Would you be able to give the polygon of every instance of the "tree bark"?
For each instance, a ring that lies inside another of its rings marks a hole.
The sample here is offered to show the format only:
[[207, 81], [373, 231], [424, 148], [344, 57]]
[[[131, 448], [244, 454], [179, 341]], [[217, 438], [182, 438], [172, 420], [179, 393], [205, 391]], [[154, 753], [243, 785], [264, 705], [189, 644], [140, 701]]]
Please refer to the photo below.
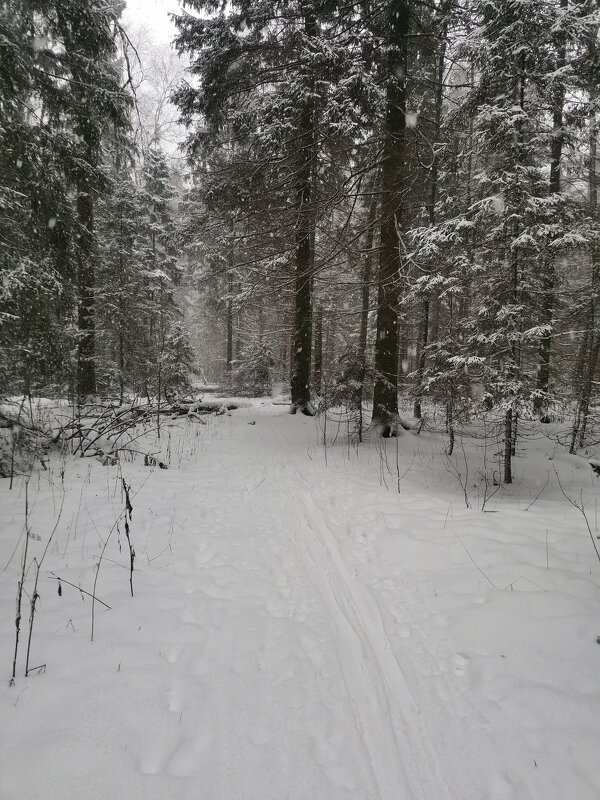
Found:
[[513, 443], [514, 439], [513, 432], [513, 408], [508, 408], [505, 413], [504, 432], [504, 449], [503, 472], [503, 479], [505, 484], [509, 484], [512, 483], [512, 463]]
[[226, 322], [226, 371], [228, 379], [230, 379], [233, 366], [234, 354], [234, 305], [233, 301], [234, 285], [234, 268], [235, 264], [234, 253], [234, 220], [229, 220], [230, 245], [227, 252], [227, 271], [226, 275], [227, 291]]
[[78, 323], [79, 336], [77, 366], [77, 392], [80, 401], [88, 395], [96, 394], [95, 343], [95, 298], [94, 229], [94, 212], [93, 199], [87, 185], [79, 188], [76, 205], [79, 228], [79, 236], [77, 242]]
[[429, 324], [430, 302], [427, 296], [423, 302], [421, 310], [421, 319], [419, 341], [419, 349], [416, 374], [416, 391], [413, 409], [413, 414], [416, 419], [422, 419], [423, 378], [426, 364]]
[[[430, 176], [428, 215], [430, 228], [434, 226], [436, 221], [436, 207], [438, 196], [439, 161], [436, 148], [438, 143], [442, 120], [443, 100], [443, 86], [448, 23], [446, 18], [442, 24], [440, 49], [438, 53], [435, 73], [436, 83], [433, 132], [433, 155]], [[416, 419], [421, 419], [422, 413], [423, 380], [425, 371], [427, 355], [427, 346], [429, 342], [429, 336], [431, 309], [431, 299], [428, 293], [423, 300], [420, 333], [420, 343], [416, 379], [416, 389], [413, 413]], [[446, 15], [447, 11], [445, 4], [441, 12]]]
[[321, 394], [322, 384], [323, 356], [323, 312], [322, 308], [318, 308], [315, 315], [314, 351], [314, 362], [313, 371], [314, 389], [317, 395]]
[[[312, 251], [311, 244], [314, 221], [312, 210], [312, 182], [315, 139], [314, 132], [314, 96], [315, 80], [312, 74], [307, 82], [306, 99], [299, 115], [298, 132], [298, 144], [299, 152], [297, 172], [295, 243], [296, 257], [294, 333], [294, 342], [292, 356], [291, 396], [293, 414], [299, 408], [304, 414], [312, 415], [310, 377], [312, 341]], [[316, 20], [312, 11], [304, 10], [304, 32], [307, 37], [316, 39], [317, 33]]]
[[373, 185], [373, 194], [369, 208], [367, 224], [366, 251], [362, 277], [361, 298], [361, 312], [358, 349], [361, 366], [363, 383], [366, 373], [368, 329], [368, 319], [370, 307], [370, 286], [372, 277], [373, 259], [373, 253], [375, 238], [375, 229], [377, 210], [377, 201], [376, 186]]
[[[595, 244], [591, 249], [591, 267], [588, 308], [586, 318], [586, 328], [576, 364], [575, 380], [580, 381], [577, 387], [577, 408], [572, 430], [570, 452], [575, 453], [578, 447], [584, 447], [594, 377], [600, 349], [600, 337], [596, 334], [597, 322], [597, 297], [600, 284], [600, 248]], [[592, 84], [588, 92], [590, 110], [589, 115], [589, 162], [588, 185], [588, 206], [591, 217], [596, 217], [598, 201], [597, 137], [598, 133], [596, 114], [597, 87]], [[597, 29], [589, 36], [588, 53], [590, 63], [594, 63], [596, 56], [596, 43]]]
[[[554, 255], [549, 253], [542, 266], [542, 322], [549, 327], [547, 331], [541, 338], [538, 355], [537, 394], [534, 401], [534, 409], [539, 416], [542, 422], [549, 422], [548, 410], [549, 404], [551, 347], [552, 343], [551, 329], [554, 311], [555, 270]], [[551, 195], [561, 193], [561, 177], [562, 155], [564, 137], [563, 130], [563, 114], [566, 90], [564, 80], [558, 79], [554, 86], [552, 111], [553, 125], [551, 143], [549, 189]], [[556, 54], [556, 70], [562, 70], [566, 63], [566, 36], [564, 31], [557, 33]], [[568, 0], [560, 0], [560, 10], [565, 11], [568, 7]]]
[[373, 402], [373, 421], [381, 425], [383, 436], [394, 435], [398, 412], [398, 322], [401, 270], [401, 262], [399, 248], [399, 232], [402, 227], [402, 215], [405, 157], [407, 43], [410, 21], [409, 7], [406, 0], [390, 3], [388, 23], [390, 33], [387, 72], [385, 135], [382, 170], [382, 190], [380, 252], [378, 287], [377, 331], [375, 355], [376, 377]]
[[226, 338], [226, 371], [229, 377], [232, 370], [232, 363], [234, 359], [233, 346], [234, 319], [233, 316], [233, 277], [230, 271], [228, 272], [227, 279], [227, 289], [228, 293], [227, 306], [226, 327], [227, 331]]

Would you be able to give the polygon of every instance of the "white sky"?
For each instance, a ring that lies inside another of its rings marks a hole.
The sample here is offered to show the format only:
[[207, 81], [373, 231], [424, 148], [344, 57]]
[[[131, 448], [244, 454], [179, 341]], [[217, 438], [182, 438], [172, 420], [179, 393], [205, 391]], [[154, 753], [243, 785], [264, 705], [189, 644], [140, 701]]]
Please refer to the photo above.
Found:
[[157, 41], [169, 42], [175, 37], [175, 28], [167, 14], [180, 11], [180, 3], [176, 0], [126, 0], [127, 6], [123, 18], [126, 26], [145, 27], [152, 33], [152, 37]]

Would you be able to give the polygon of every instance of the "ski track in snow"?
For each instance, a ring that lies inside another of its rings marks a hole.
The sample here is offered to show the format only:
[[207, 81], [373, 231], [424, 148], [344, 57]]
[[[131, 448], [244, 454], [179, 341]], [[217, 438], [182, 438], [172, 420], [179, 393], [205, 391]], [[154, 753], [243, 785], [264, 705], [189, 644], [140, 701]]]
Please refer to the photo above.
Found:
[[[358, 475], [350, 459], [330, 451], [326, 466], [314, 422], [271, 407], [243, 409], [233, 416], [210, 421], [196, 450], [180, 444], [181, 468], [155, 472], [135, 500], [132, 533], [139, 549], [135, 599], [128, 605], [122, 570], [104, 564], [97, 591], [114, 605], [111, 614], [98, 614], [96, 643], [86, 643], [87, 606], [67, 612], [54, 595], [46, 601], [54, 632], [40, 614], [37, 647], [48, 661], [47, 673], [1, 691], [3, 748], [0, 764], [0, 800], [126, 798], [132, 800], [417, 800], [592, 800], [600, 778], [587, 751], [569, 754], [569, 766], [561, 773], [540, 770], [511, 749], [510, 715], [528, 728], [521, 736], [537, 759], [552, 759], [557, 743], [544, 737], [544, 687], [531, 683], [531, 692], [511, 696], [505, 686], [522, 687], [526, 674], [509, 677], [504, 654], [479, 633], [490, 591], [448, 526], [447, 499], [426, 501], [377, 483], [377, 467], [366, 463]], [[57, 569], [72, 569], [84, 586], [89, 584], [95, 528], [120, 510], [118, 495], [107, 503], [92, 480], [88, 499], [91, 524], [56, 543]], [[583, 707], [598, 697], [592, 665], [578, 677]], [[442, 572], [458, 585], [450, 606], [439, 605], [436, 575]], [[575, 600], [570, 616], [557, 613], [558, 623], [582, 625]], [[519, 601], [521, 594], [509, 592], [498, 599], [507, 606]], [[4, 582], [0, 601], [10, 603], [13, 585]], [[148, 475], [133, 465], [129, 479], [143, 480]], [[9, 624], [2, 628], [2, 642], [11, 644]], [[528, 716], [519, 716], [519, 702], [530, 703]], [[111, 496], [105, 468], [93, 467], [105, 482]], [[468, 519], [458, 511], [449, 524]]]
[[329, 609], [330, 626], [339, 643], [340, 662], [347, 684], [353, 698], [358, 728], [361, 732], [381, 800], [401, 796], [445, 799], [451, 797], [448, 788], [440, 777], [433, 749], [419, 720], [416, 706], [400, 666], [393, 654], [376, 605], [349, 574], [327, 522], [327, 516], [316, 506], [310, 485], [300, 471], [296, 470], [307, 492], [298, 494], [298, 536], [306, 539], [309, 568], [316, 585], [323, 585], [322, 596]]

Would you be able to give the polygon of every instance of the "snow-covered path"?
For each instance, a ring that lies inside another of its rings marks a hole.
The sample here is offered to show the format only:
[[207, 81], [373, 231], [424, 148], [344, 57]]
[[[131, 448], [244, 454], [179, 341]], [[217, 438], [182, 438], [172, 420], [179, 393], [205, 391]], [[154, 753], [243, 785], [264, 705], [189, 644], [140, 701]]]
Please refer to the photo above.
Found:
[[[129, 598], [123, 536], [110, 543], [100, 572], [97, 593], [113, 610], [96, 609], [95, 642], [89, 643], [89, 600], [65, 586], [60, 597], [49, 579], [43, 584], [34, 640], [34, 663], [47, 663], [46, 672], [2, 689], [0, 799], [120, 800], [480, 800], [593, 800], [600, 787], [596, 748], [600, 731], [596, 623], [600, 610], [597, 570], [586, 538], [572, 535], [576, 521], [567, 503], [540, 502], [524, 517], [525, 502], [505, 500], [502, 513], [487, 515], [465, 508], [433, 451], [405, 437], [397, 466], [395, 441], [381, 458], [378, 442], [356, 453], [341, 443], [324, 451], [316, 422], [267, 404], [163, 433], [162, 445], [173, 469], [152, 471], [132, 463], [124, 473], [135, 491], [132, 534], [137, 553], [134, 599]], [[89, 590], [102, 544], [122, 506], [116, 469], [82, 461], [70, 464], [61, 525], [46, 568]], [[41, 533], [60, 504], [60, 480], [40, 477], [30, 525]], [[15, 559], [0, 581], [3, 653], [11, 649]], [[22, 506], [22, 492], [2, 495], [2, 511], [14, 533], [4, 541], [2, 554], [13, 549]]]
[[[201, 777], [206, 798], [354, 797], [379, 799], [451, 797], [439, 772], [434, 750], [417, 716], [415, 702], [392, 652], [377, 609], [357, 580], [350, 575], [329, 528], [327, 514], [318, 506], [308, 456], [295, 465], [298, 448], [294, 446], [300, 425], [312, 433], [313, 423], [283, 415], [260, 420], [271, 428], [263, 441], [260, 430], [253, 431], [269, 448], [259, 463], [234, 436], [216, 447], [219, 454], [202, 483], [205, 493], [222, 495], [220, 501], [209, 503], [195, 526], [192, 557], [180, 560], [174, 577], [181, 587], [179, 608], [164, 621], [171, 629], [172, 686], [169, 690], [170, 704], [186, 731], [180, 747], [158, 735], [141, 762], [142, 772]], [[197, 507], [192, 495], [189, 506], [178, 510], [192, 521]]]

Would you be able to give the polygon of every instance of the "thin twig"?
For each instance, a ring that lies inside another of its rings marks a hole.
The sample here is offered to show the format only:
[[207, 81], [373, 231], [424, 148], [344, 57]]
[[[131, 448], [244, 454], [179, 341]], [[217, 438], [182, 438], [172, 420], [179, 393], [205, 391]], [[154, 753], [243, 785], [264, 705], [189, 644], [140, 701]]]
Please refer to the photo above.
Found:
[[21, 568], [21, 576], [18, 583], [17, 600], [15, 623], [15, 644], [12, 669], [12, 676], [10, 685], [14, 685], [16, 674], [16, 666], [19, 646], [22, 600], [26, 570], [29, 540], [30, 536], [29, 527], [29, 513], [28, 490], [29, 480], [25, 485], [25, 541], [24, 550]]
[[524, 510], [524, 511], [528, 511], [530, 507], [534, 505], [534, 504], [538, 499], [544, 491], [548, 485], [549, 481], [549, 473], [548, 471], [547, 479], [541, 490], [540, 490], [532, 501]]
[[493, 582], [485, 572], [481, 568], [476, 562], [467, 548], [460, 536], [454, 532], [453, 532], [456, 537], [459, 541], [463, 547], [469, 558], [477, 569], [482, 575], [490, 584], [493, 588], [497, 588]]
[[559, 487], [563, 495], [573, 507], [575, 507], [582, 515], [584, 519], [597, 557], [600, 564], [600, 553], [596, 544], [592, 530], [584, 507], [583, 498], [583, 490], [580, 495], [581, 505], [571, 498], [565, 491], [560, 480], [556, 467], [553, 464], [553, 468], [556, 475]]
[[[50, 577], [58, 581], [62, 584], [63, 583], [72, 587], [76, 589], [81, 593], [90, 597], [94, 598], [93, 594], [70, 582], [52, 572], [51, 571]], [[111, 606], [106, 603], [96, 596], [95, 598], [98, 602], [109, 610], [111, 610]]]

